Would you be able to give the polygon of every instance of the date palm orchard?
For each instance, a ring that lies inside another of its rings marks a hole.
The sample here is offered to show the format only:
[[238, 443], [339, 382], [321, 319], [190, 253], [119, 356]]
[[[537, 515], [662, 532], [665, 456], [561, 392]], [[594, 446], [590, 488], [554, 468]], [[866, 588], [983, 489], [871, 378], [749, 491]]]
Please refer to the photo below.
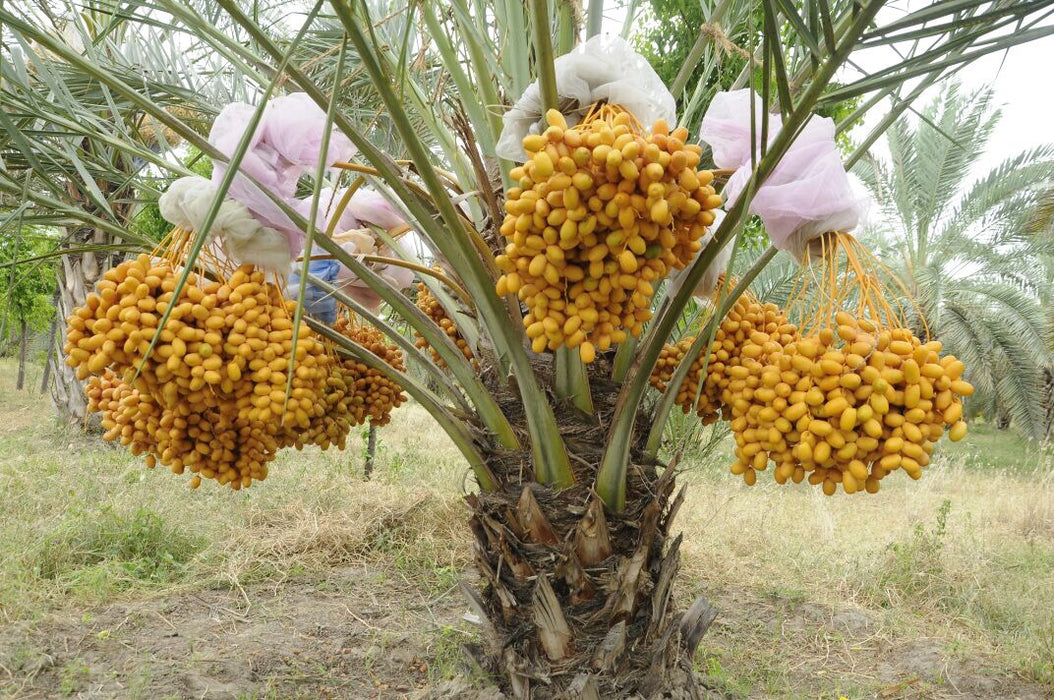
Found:
[[[539, 248], [504, 225], [532, 185], [559, 177], [560, 143], [573, 149], [576, 136], [551, 114], [545, 139], [557, 149], [555, 163], [546, 142], [524, 142], [533, 156], [516, 195], [514, 164], [493, 159], [501, 121], [489, 108], [524, 90], [534, 67], [545, 103], [557, 104], [552, 44], [569, 49], [577, 32], [571, 7], [557, 2], [554, 24], [545, 3], [531, 3], [529, 16], [515, 3], [500, 3], [483, 15], [456, 1], [447, 14], [428, 2], [414, 7], [459, 94], [463, 113], [429, 103], [421, 76], [399, 73], [399, 41], [360, 4], [332, 3], [330, 20], [336, 65], [326, 80], [310, 75], [293, 54], [299, 42], [280, 43], [232, 2], [220, 1], [225, 16], [252, 41], [236, 42], [184, 5], [161, 2], [175, 19], [253, 75], [265, 105], [279, 80], [307, 94], [360, 155], [343, 169], [387, 195], [440, 259], [455, 288], [422, 271], [420, 280], [453, 321], [476, 362], [381, 274], [319, 232], [319, 204], [304, 217], [280, 198], [273, 203], [305, 232], [304, 255], [321, 250], [341, 263], [415, 329], [447, 366], [443, 371], [366, 306], [332, 286], [333, 295], [430, 369], [434, 392], [347, 335], [308, 321], [316, 335], [300, 332], [302, 308], [287, 309], [270, 291], [241, 286], [262, 283], [249, 269], [222, 294], [235, 305], [252, 295], [271, 319], [284, 318], [263, 341], [279, 360], [317, 356], [314, 372], [289, 373], [281, 396], [265, 395], [272, 413], [285, 415], [292, 390], [302, 389], [306, 412], [326, 364], [317, 335], [356, 359], [356, 364], [394, 381], [432, 413], [475, 471], [481, 490], [469, 499], [482, 589], [475, 602], [491, 623], [494, 643], [488, 663], [508, 693], [544, 697], [564, 692], [590, 697], [692, 692], [691, 654], [712, 617], [704, 603], [677, 614], [673, 593], [680, 539], [671, 530], [683, 493], [657, 458], [658, 438], [674, 402], [696, 410], [696, 399], [679, 390], [685, 377], [729, 418], [740, 437], [741, 472], [749, 482], [772, 455], [784, 482], [800, 480], [792, 465], [808, 466], [826, 491], [836, 464], [848, 491], [882, 470], [923, 466], [926, 445], [945, 424], [956, 423], [961, 366], [899, 330], [876, 327], [891, 320], [823, 312], [807, 338], [778, 311], [739, 297], [753, 276], [722, 286], [713, 320], [679, 350], [666, 344], [692, 294], [723, 248], [733, 244], [752, 202], [820, 103], [865, 95], [861, 114], [913, 76], [936, 80], [1008, 18], [1021, 19], [1007, 3], [959, 3], [874, 28], [881, 3], [824, 3], [815, 17], [764, 4], [766, 27], [751, 74], [760, 79], [762, 116], [779, 93], [782, 129], [769, 131], [768, 116], [752, 126], [768, 146], [746, 170], [743, 191], [699, 253], [689, 232], [651, 254], [648, 236], [640, 253], [626, 240], [605, 276], [634, 277], [605, 299], [611, 328], [584, 312], [575, 323], [555, 305], [538, 303], [544, 293], [520, 273], [554, 286], [577, 283], [555, 253], [536, 263]], [[262, 106], [234, 148], [224, 154], [145, 94], [4, 9], [3, 22], [103, 84], [130, 107], [147, 112], [220, 162], [244, 160]], [[638, 183], [644, 205], [605, 226], [667, 227], [681, 211], [703, 223], [711, 195], [673, 200], [658, 171], [649, 176], [644, 145], [627, 153], [635, 171], [607, 159], [589, 172]], [[145, 260], [139, 299], [163, 299], [153, 327], [163, 329], [184, 293], [194, 297], [210, 284], [190, 276], [237, 171], [228, 167], [216, 181], [218, 194], [178, 259], [185, 267], [168, 282]], [[411, 168], [379, 148], [342, 106], [333, 84], [354, 61], [380, 98]], [[828, 83], [855, 48], [921, 33], [936, 38], [902, 65], [836, 88]], [[662, 125], [637, 127], [615, 113], [585, 125], [611, 129], [613, 138], [665, 135]], [[195, 312], [205, 293], [179, 321], [206, 334], [227, 316]], [[817, 380], [799, 396], [777, 394], [785, 371]], [[174, 343], [157, 333], [143, 348], [131, 345], [129, 360]], [[845, 443], [870, 439], [875, 459], [856, 459]], [[388, 232], [372, 232], [398, 256], [420, 265]], [[678, 143], [691, 143], [669, 126], [665, 152], [673, 163]], [[312, 171], [316, 203], [328, 164], [321, 159]], [[660, 285], [667, 267], [685, 266], [677, 284]], [[657, 402], [647, 395], [652, 380], [671, 387]], [[571, 249], [600, 247], [579, 229]], [[586, 20], [594, 31], [604, 4], [592, 2]], [[721, 3], [714, 11], [735, 22], [735, 3]], [[940, 21], [962, 16], [983, 20], [957, 28]], [[791, 411], [809, 422], [780, 432]], [[695, 363], [699, 357], [727, 369], [725, 377]], [[504, 198], [491, 183], [495, 169], [505, 177]], [[994, 50], [1011, 40], [991, 36], [982, 50]], [[708, 175], [677, 184], [705, 188]], [[94, 333], [99, 302], [84, 323]], [[319, 4], [303, 27], [306, 34], [323, 8]], [[692, 99], [705, 100], [709, 88], [701, 83]], [[888, 120], [863, 140], [868, 148]], [[789, 436], [770, 440], [765, 426]], [[620, 305], [622, 297], [634, 302], [628, 316]], [[711, 335], [721, 346], [705, 354]], [[717, 55], [704, 45], [701, 61]], [[894, 118], [909, 101], [895, 101]]]

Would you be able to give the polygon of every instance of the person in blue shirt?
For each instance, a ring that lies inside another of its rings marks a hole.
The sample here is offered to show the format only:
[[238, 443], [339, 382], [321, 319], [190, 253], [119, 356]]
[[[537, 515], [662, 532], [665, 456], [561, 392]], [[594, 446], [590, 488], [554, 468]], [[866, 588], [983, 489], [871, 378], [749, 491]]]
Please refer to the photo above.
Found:
[[[335, 298], [309, 281], [305, 291], [305, 309], [310, 315], [327, 324], [331, 325], [335, 323], [337, 314], [337, 302]], [[337, 278], [340, 266], [336, 260], [319, 259], [309, 262], [309, 273], [313, 276], [330, 283], [334, 283]], [[294, 299], [299, 292], [301, 266], [297, 264], [289, 279], [287, 286], [287, 294]]]

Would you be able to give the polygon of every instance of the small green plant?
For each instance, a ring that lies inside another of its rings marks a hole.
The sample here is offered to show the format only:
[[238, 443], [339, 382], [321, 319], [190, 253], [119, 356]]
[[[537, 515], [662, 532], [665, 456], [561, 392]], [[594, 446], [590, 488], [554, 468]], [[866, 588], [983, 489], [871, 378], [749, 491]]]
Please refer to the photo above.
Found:
[[404, 452], [389, 452], [381, 448], [386, 457], [386, 470], [394, 479], [403, 476], [409, 472], [412, 466], [412, 462], [407, 459]]
[[1050, 690], [1054, 692], [1054, 620], [1043, 629], [1037, 632], [1037, 641], [1033, 653], [1026, 658], [1022, 660], [1023, 672], [1025, 676], [1045, 686]]
[[138, 583], [161, 584], [173, 581], [182, 575], [186, 565], [204, 546], [204, 541], [190, 536], [169, 525], [155, 512], [141, 508], [129, 515], [124, 515], [108, 508], [94, 511], [75, 511], [75, 516], [42, 541], [36, 552], [33, 569], [40, 578], [52, 580], [90, 582], [95, 586], [125, 589]]
[[879, 594], [883, 599], [880, 603], [886, 608], [897, 599], [927, 594], [933, 597], [945, 574], [942, 556], [947, 530], [948, 517], [951, 509], [951, 500], [945, 499], [938, 508], [935, 524], [928, 530], [923, 523], [917, 523], [908, 541], [891, 543], [887, 548], [888, 556], [877, 577]]
[[369, 454], [369, 447], [368, 445], [370, 429], [370, 423], [367, 422], [360, 426], [359, 434], [362, 441], [362, 456], [365, 461]]
[[444, 625], [436, 634], [429, 648], [431, 659], [427, 665], [429, 682], [434, 683], [459, 677], [466, 678], [475, 689], [484, 687], [493, 680], [487, 679], [480, 668], [474, 664], [466, 663], [465, 648], [479, 645], [479, 640], [474, 632], [451, 625]]
[[405, 548], [395, 559], [395, 565], [398, 570], [425, 587], [432, 598], [447, 592], [459, 583], [461, 577], [461, 571], [455, 566], [437, 564], [434, 558], [434, 550], [428, 551], [432, 548], [416, 549]]
[[59, 688], [61, 693], [68, 696], [75, 694], [82, 690], [90, 678], [91, 670], [82, 660], [78, 659], [67, 663], [59, 670], [60, 680]]
[[14, 671], [18, 671], [27, 672], [35, 675], [37, 669], [41, 667], [46, 656], [43, 652], [35, 647], [28, 644], [18, 644], [11, 650], [3, 660], [4, 665]]
[[456, 628], [446, 624], [436, 636], [432, 648], [433, 653], [432, 660], [428, 665], [428, 671], [429, 679], [433, 682], [451, 679], [458, 675], [461, 656], [461, 646], [464, 640], [464, 633]]
[[785, 606], [787, 611], [791, 613], [795, 612], [798, 608], [808, 600], [808, 596], [807, 592], [801, 589], [794, 587], [772, 586], [764, 591], [765, 595], [774, 601]]
[[[745, 698], [752, 697], [754, 688], [754, 680], [751, 676], [745, 675], [741, 676], [735, 672], [724, 667], [719, 657], [715, 655], [705, 657], [702, 663], [707, 681], [707, 687], [720, 692], [724, 697], [735, 698]], [[701, 663], [696, 661], [697, 666]]]
[[710, 656], [705, 659], [705, 663], [706, 675], [711, 678], [720, 679], [727, 675], [722, 667], [719, 659], [715, 656]]

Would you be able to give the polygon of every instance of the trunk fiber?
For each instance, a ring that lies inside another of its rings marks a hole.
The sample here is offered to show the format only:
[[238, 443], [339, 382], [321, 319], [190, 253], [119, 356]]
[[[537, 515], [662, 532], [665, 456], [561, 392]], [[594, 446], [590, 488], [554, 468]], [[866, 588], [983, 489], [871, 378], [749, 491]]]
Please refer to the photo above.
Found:
[[[692, 663], [693, 652], [717, 613], [703, 598], [681, 615], [674, 608], [673, 585], [678, 571], [680, 536], [671, 537], [673, 523], [685, 493], [675, 487], [675, 470], [642, 460], [644, 435], [637, 441], [629, 471], [626, 512], [608, 513], [592, 489], [619, 386], [605, 380], [611, 369], [600, 359], [591, 368], [595, 415], [586, 415], [567, 403], [558, 407], [558, 423], [573, 458], [575, 485], [559, 492], [534, 482], [530, 451], [490, 455], [489, 466], [501, 484], [498, 491], [469, 496], [476, 565], [484, 588], [468, 592], [479, 614], [489, 621], [489, 651], [481, 665], [499, 680], [503, 691], [512, 698], [699, 698]], [[526, 426], [519, 397], [490, 376], [493, 391], [515, 426]], [[535, 358], [543, 383], [552, 370], [544, 358]], [[641, 415], [637, 424], [650, 425], [647, 415]]]

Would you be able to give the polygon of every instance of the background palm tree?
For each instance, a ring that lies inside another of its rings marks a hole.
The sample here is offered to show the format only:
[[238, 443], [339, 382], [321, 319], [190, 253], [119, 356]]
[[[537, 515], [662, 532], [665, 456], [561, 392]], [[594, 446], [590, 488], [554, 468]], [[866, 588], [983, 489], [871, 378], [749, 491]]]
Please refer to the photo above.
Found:
[[[665, 468], [657, 453], [671, 404], [646, 401], [652, 367], [683, 318], [693, 290], [722, 247], [739, 241], [750, 197], [741, 198], [714, 232], [715, 241], [693, 261], [680, 286], [668, 285], [656, 293], [654, 319], [639, 343], [626, 342], [585, 369], [571, 353], [530, 355], [516, 299], [496, 296], [494, 258], [501, 207], [499, 181], [509, 166], [494, 154], [503, 108], [537, 78], [550, 105], [555, 102], [553, 56], [571, 49], [582, 34], [581, 17], [572, 2], [481, 0], [309, 3], [304, 13], [280, 18], [250, 12], [235, 0], [195, 4], [170, 0], [100, 2], [113, 12], [87, 50], [43, 31], [37, 17], [0, 5], [0, 23], [24, 45], [39, 43], [64, 67], [45, 86], [20, 78], [24, 111], [18, 124], [5, 124], [2, 147], [20, 166], [0, 173], [0, 190], [15, 198], [25, 191], [42, 216], [90, 223], [137, 249], [150, 249], [102, 199], [90, 210], [47, 188], [56, 172], [71, 179], [126, 187], [158, 173], [109, 167], [112, 158], [87, 159], [67, 143], [92, 138], [122, 158], [132, 155], [171, 175], [187, 174], [181, 159], [142, 147], [120, 118], [101, 119], [98, 114], [149, 115], [213, 159], [226, 159], [169, 106], [184, 99], [219, 106], [183, 83], [187, 75], [214, 76], [222, 87], [244, 85], [250, 101], [259, 102], [280, 90], [302, 90], [331, 115], [332, 121], [359, 149], [356, 165], [370, 185], [389, 196], [472, 299], [462, 303], [431, 278], [423, 278], [481, 360], [472, 366], [436, 324], [415, 309], [408, 298], [289, 210], [309, 241], [355, 272], [444, 357], [443, 370], [410, 345], [407, 359], [426, 368], [438, 389], [388, 366], [357, 343], [316, 325], [339, 349], [400, 383], [450, 436], [475, 472], [480, 492], [470, 498], [472, 535], [483, 589], [472, 598], [492, 626], [486, 665], [513, 697], [618, 697], [694, 691], [692, 655], [715, 612], [702, 599], [681, 615], [672, 596], [681, 540], [671, 528], [681, 499], [675, 487], [676, 470]], [[728, 17], [764, 17], [751, 34], [754, 56], [734, 82], [761, 85], [762, 108], [782, 111], [784, 128], [758, 163], [747, 191], [765, 181], [811, 113], [859, 97], [861, 105], [841, 123], [842, 129], [873, 109], [886, 114], [858, 147], [859, 156], [914, 99], [899, 92], [907, 81], [935, 82], [974, 56], [1054, 32], [1042, 23], [1050, 2], [955, 0], [876, 25], [882, 0], [831, 0], [805, 4], [725, 0], [718, 5]], [[199, 60], [210, 70], [155, 70], [93, 50], [107, 44], [113, 22], [158, 35], [188, 61]], [[717, 84], [722, 54], [701, 35], [700, 70], [683, 70], [683, 92], [692, 96], [684, 123], [696, 141], [705, 94]], [[831, 79], [856, 49], [898, 45], [905, 60], [831, 90]], [[586, 17], [589, 36], [599, 32], [603, 1], [590, 0]], [[371, 313], [359, 313], [395, 340], [400, 331]], [[743, 277], [741, 292], [772, 255], [767, 251]], [[86, 92], [65, 94], [65, 82], [80, 81]], [[48, 137], [22, 139], [25, 123]], [[244, 143], [229, 159], [236, 166], [247, 150]], [[310, 184], [317, 198], [322, 179]], [[379, 100], [365, 105], [348, 97]]]
[[[1042, 292], [1040, 302], [1047, 318], [1048, 345], [1052, 355], [1043, 371], [1043, 404], [1045, 424], [1044, 437], [1049, 440], [1054, 434], [1054, 290], [1049, 286]], [[1045, 190], [1039, 198], [1030, 216], [1025, 228], [1025, 232], [1038, 236], [1054, 237], [1054, 184]], [[1054, 254], [1047, 252], [1040, 257], [1044, 270], [1044, 279], [1054, 279]]]
[[[104, 271], [120, 260], [126, 251], [151, 244], [149, 237], [134, 221], [144, 203], [155, 201], [167, 178], [157, 179], [158, 167], [180, 142], [179, 134], [161, 127], [149, 114], [104, 88], [89, 75], [75, 69], [38, 41], [21, 41], [7, 52], [3, 73], [3, 126], [9, 138], [0, 144], [6, 168], [0, 171], [0, 190], [23, 210], [27, 221], [48, 224], [58, 231], [63, 253], [58, 263], [57, 310], [62, 319], [83, 303]], [[166, 109], [179, 109], [190, 127], [207, 132], [210, 98], [220, 103], [234, 98], [243, 82], [228, 71], [218, 71], [191, 46], [177, 47], [168, 28], [127, 23], [98, 4], [60, 6], [44, 2], [26, 4], [25, 15], [52, 29], [49, 37], [75, 50], [102, 70], [141, 82], [144, 91]], [[61, 417], [69, 423], [87, 424], [86, 401], [80, 384], [61, 356], [61, 342], [49, 358], [53, 402]]]
[[889, 161], [869, 155], [854, 169], [876, 198], [884, 218], [878, 238], [878, 253], [890, 263], [911, 292], [928, 322], [930, 333], [967, 364], [967, 375], [978, 391], [969, 406], [1003, 426], [1012, 421], [1023, 434], [1039, 438], [1046, 434], [1043, 371], [1051, 364], [1050, 317], [1045, 308], [1054, 288], [1049, 265], [1054, 242], [1051, 232], [1028, 223], [1054, 179], [1054, 145], [1046, 145], [1012, 156], [970, 183], [972, 166], [982, 156], [999, 117], [989, 89], [970, 94], [951, 84], [921, 110], [917, 119], [901, 118], [886, 133]]

